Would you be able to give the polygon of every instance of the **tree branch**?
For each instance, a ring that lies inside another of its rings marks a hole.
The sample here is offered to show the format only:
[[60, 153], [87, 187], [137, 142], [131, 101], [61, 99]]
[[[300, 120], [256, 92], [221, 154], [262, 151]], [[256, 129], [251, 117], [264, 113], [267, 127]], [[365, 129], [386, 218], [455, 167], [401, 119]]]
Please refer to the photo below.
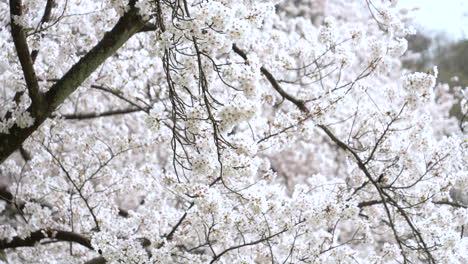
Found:
[[[397, 209], [400, 214], [404, 217], [407, 223], [412, 230], [416, 238], [417, 243], [422, 245], [421, 249], [425, 252], [430, 263], [435, 263], [435, 261], [430, 250], [419, 231], [413, 223], [408, 215], [389, 194], [383, 191], [381, 186], [372, 176], [366, 166], [366, 162], [362, 161], [358, 154], [342, 141], [338, 138], [324, 125], [318, 125], [337, 146], [343, 150], [350, 153], [355, 159], [359, 169], [363, 172], [368, 179], [375, 187], [380, 197], [391, 227], [400, 249], [405, 262], [407, 262], [407, 257], [404, 253], [403, 246], [407, 246], [402, 241], [393, 222], [390, 210], [388, 204], [388, 202]], [[279, 93], [287, 100], [296, 105], [302, 112], [309, 113], [309, 111], [302, 101], [285, 92], [279, 85], [275, 78], [267, 70], [262, 70], [273, 87]], [[246, 54], [234, 45], [233, 48], [235, 52], [245, 59], [247, 58]], [[264, 71], [268, 73], [266, 75]]]
[[[35, 33], [39, 31], [41, 31], [42, 27], [43, 24], [49, 22], [50, 18], [51, 18], [52, 8], [53, 8], [55, 4], [55, 0], [47, 0], [46, 7], [45, 7], [43, 15], [40, 22], [39, 23], [36, 28]], [[33, 63], [34, 63], [36, 59], [39, 52], [39, 50], [33, 50], [31, 53], [31, 58]]]
[[129, 109], [125, 109], [111, 110], [98, 113], [97, 112], [93, 113], [88, 113], [72, 114], [68, 114], [60, 115], [66, 119], [73, 120], [81, 120], [97, 118], [110, 116], [127, 114], [137, 112], [144, 111], [138, 108], [127, 108]]
[[[66, 98], [78, 88], [80, 84], [100, 66], [105, 60], [116, 52], [127, 40], [141, 29], [144, 25], [139, 15], [136, 7], [131, 7], [129, 11], [123, 16], [120, 19], [111, 31], [105, 34], [102, 40], [81, 59], [56, 83], [55, 83], [45, 95], [45, 103], [39, 105], [35, 104], [31, 105], [28, 110], [35, 119], [34, 125], [26, 128], [19, 128], [17, 125], [10, 129], [9, 134], [0, 134], [0, 164], [8, 158], [15, 150], [19, 148], [24, 141], [47, 119], [58, 106], [64, 102]], [[28, 53], [29, 60], [27, 66], [32, 64]], [[16, 27], [13, 22], [11, 27]], [[19, 1], [10, 0], [15, 3]], [[12, 9], [16, 10], [12, 4]]]
[[29, 95], [32, 101], [32, 104], [40, 104], [43, 100], [44, 95], [39, 91], [39, 87], [38, 82], [33, 65], [33, 61], [30, 55], [25, 33], [23, 27], [15, 22], [15, 18], [22, 15], [22, 0], [10, 0], [10, 18], [11, 32], [14, 44], [17, 52], [18, 58], [22, 67], [23, 72], [27, 87]]
[[371, 200], [369, 201], [365, 201], [361, 202], [357, 205], [360, 209], [361, 208], [374, 205], [378, 204], [382, 204], [384, 202], [381, 200]]
[[94, 258], [84, 263], [87, 264], [103, 264], [107, 263], [107, 262], [104, 257], [98, 257]]
[[48, 229], [41, 229], [31, 233], [28, 237], [24, 238], [19, 237], [15, 237], [11, 240], [4, 239], [0, 241], [0, 249], [16, 248], [21, 247], [33, 247], [43, 239], [48, 238], [66, 242], [74, 242], [79, 244], [89, 249], [94, 250], [91, 244], [90, 239], [79, 234], [71, 232], [58, 230]]
[[[281, 96], [297, 106], [301, 111], [308, 113], [309, 111], [305, 105], [304, 101], [295, 98], [282, 89], [282, 88], [272, 74], [263, 65], [260, 69], [260, 70], [265, 76], [272, 86]], [[247, 60], [247, 54], [234, 44], [233, 47], [233, 51], [239, 55], [245, 60]]]
[[439, 201], [433, 201], [434, 204], [445, 205], [447, 205], [458, 208], [468, 208], [466, 205], [459, 203], [446, 200], [443, 200]]
[[47, 93], [47, 100], [50, 105], [47, 110], [51, 112], [57, 108], [73, 91], [109, 57], [115, 53], [126, 41], [141, 29], [144, 25], [139, 16], [136, 8], [131, 8], [118, 22], [112, 30], [104, 35], [103, 39], [88, 53], [76, 64], [55, 84], [51, 88]]

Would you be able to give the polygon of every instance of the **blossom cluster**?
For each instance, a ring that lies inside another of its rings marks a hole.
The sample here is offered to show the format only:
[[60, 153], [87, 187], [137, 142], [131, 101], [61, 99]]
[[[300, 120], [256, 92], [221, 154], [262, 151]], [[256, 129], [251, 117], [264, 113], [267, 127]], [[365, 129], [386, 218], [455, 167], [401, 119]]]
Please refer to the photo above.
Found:
[[[10, 33], [9, 21], [1, 18], [0, 41], [0, 102], [6, 102], [0, 110], [0, 141], [11, 131], [34, 131], [0, 167], [0, 263], [228, 263], [468, 263], [468, 238], [464, 229], [468, 207], [464, 188], [468, 187], [468, 144], [462, 128], [448, 113], [460, 96], [462, 112], [467, 113], [467, 93], [463, 89], [452, 95], [447, 85], [436, 83], [437, 73], [407, 73], [400, 61], [408, 46], [405, 36], [413, 31], [406, 25], [395, 1], [362, 1], [318, 0], [278, 1], [274, 0], [150, 1], [107, 0], [98, 2], [83, 0], [54, 4], [49, 21], [41, 22], [44, 6], [37, 1], [24, 1], [22, 16], [12, 17], [13, 22], [24, 28], [31, 52], [36, 54], [33, 63], [40, 92], [52, 98], [51, 88], [75, 71], [86, 71], [88, 66], [80, 64], [85, 56], [106, 44], [101, 39], [121, 33], [119, 29], [133, 23], [138, 27], [120, 48], [99, 64], [40, 126], [29, 110], [33, 99]], [[8, 18], [8, 4], [0, 2], [0, 13]]]

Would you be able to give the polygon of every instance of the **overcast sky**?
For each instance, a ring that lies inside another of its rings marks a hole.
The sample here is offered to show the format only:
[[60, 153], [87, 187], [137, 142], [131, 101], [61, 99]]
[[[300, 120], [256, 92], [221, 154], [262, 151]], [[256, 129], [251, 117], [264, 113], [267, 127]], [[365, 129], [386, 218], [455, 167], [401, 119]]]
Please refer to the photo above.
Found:
[[468, 1], [464, 0], [399, 0], [398, 6], [403, 7], [420, 7], [420, 9], [414, 13], [415, 17], [415, 22], [431, 30], [440, 31], [445, 31], [452, 37], [456, 39], [468, 38]]

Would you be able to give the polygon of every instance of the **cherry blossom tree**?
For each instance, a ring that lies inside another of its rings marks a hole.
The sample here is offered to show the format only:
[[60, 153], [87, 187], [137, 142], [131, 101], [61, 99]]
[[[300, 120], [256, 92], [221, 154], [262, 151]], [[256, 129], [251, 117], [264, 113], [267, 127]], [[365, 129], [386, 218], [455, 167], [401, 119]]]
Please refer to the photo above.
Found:
[[406, 35], [414, 33], [394, 0], [260, 0], [168, 0], [38, 1], [0, 0], [0, 175], [0, 263], [468, 263], [468, 237], [463, 227], [467, 224], [468, 138], [463, 133], [466, 124], [449, 116], [449, 109], [461, 100], [462, 110], [466, 115], [468, 94], [463, 88], [449, 94], [449, 86], [436, 83], [437, 71], [412, 73], [402, 69], [400, 58], [407, 49]]

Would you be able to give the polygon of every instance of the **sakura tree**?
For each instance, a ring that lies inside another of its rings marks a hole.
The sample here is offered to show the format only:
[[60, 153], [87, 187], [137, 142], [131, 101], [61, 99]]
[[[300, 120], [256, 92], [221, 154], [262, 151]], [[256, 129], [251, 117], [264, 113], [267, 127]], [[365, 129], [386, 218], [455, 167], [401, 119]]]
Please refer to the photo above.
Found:
[[414, 33], [394, 0], [260, 0], [179, 0], [27, 1], [0, 1], [1, 22], [0, 39], [0, 171], [2, 183], [0, 190], [0, 263], [453, 263], [468, 263], [468, 238], [463, 226], [467, 223], [468, 137], [463, 133], [466, 123], [449, 117], [449, 109], [460, 100], [466, 116], [468, 92], [436, 83], [437, 71], [412, 73], [402, 69], [400, 61], [408, 46], [404, 36]]

